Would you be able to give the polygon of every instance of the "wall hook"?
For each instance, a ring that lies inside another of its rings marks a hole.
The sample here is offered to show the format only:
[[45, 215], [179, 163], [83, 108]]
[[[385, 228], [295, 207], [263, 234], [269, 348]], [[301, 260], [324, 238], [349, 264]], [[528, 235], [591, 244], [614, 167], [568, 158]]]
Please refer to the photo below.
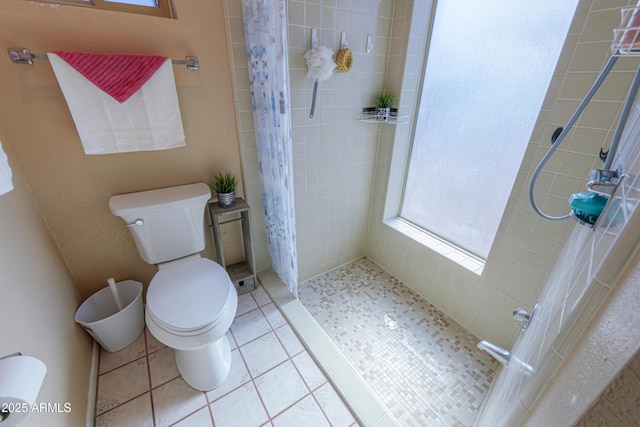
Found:
[[599, 159], [604, 162], [607, 160], [608, 155], [609, 151], [604, 152], [603, 148], [600, 148], [599, 155]]
[[341, 34], [341, 49], [346, 49], [349, 47], [346, 35], [347, 34], [343, 31]]

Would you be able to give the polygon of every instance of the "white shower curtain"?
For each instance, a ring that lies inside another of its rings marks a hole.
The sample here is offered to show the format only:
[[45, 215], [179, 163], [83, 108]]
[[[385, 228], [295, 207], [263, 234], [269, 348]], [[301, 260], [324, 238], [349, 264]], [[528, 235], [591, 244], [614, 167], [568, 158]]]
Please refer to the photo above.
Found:
[[249, 75], [259, 169], [262, 187], [262, 196], [267, 229], [267, 239], [273, 269], [296, 296], [298, 275], [295, 224], [291, 126], [289, 94], [289, 76], [288, 72], [286, 18], [286, 0], [242, 0]]

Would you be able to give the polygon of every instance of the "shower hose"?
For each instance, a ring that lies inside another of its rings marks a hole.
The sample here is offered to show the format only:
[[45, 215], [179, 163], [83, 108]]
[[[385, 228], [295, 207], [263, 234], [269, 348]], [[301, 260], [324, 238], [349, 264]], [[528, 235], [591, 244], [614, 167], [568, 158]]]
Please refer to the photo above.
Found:
[[[530, 203], [535, 212], [547, 220], [555, 221], [559, 221], [567, 219], [571, 217], [572, 213], [562, 216], [550, 216], [541, 211], [535, 201], [534, 194], [535, 184], [540, 173], [545, 165], [564, 139], [606, 78], [619, 57], [614, 55], [609, 60], [601, 72], [591, 88], [566, 125], [533, 172], [528, 190], [528, 194]], [[610, 170], [616, 152], [619, 141], [634, 100], [640, 86], [640, 66], [636, 72], [617, 126], [611, 144], [603, 169]]]

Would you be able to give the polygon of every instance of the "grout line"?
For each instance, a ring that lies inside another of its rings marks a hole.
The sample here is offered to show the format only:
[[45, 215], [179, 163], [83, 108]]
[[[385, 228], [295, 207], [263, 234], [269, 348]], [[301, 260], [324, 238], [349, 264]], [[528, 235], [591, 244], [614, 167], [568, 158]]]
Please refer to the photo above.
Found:
[[[235, 390], [240, 389], [238, 388], [243, 387], [250, 382], [254, 389], [262, 407], [266, 415], [268, 420], [263, 425], [271, 422], [272, 418], [264, 402], [261, 394], [257, 385], [254, 381], [253, 376], [243, 355], [239, 347], [238, 350], [239, 354], [244, 364], [246, 369], [249, 376], [249, 381], [241, 386], [236, 388]], [[261, 374], [262, 375], [265, 373]]]
[[[323, 372], [319, 370], [322, 375], [324, 379], [324, 382], [313, 390], [310, 385], [309, 385], [304, 376], [295, 362], [291, 357], [291, 362], [294, 368], [298, 373], [298, 374], [309, 391], [309, 394], [301, 399], [302, 400], [308, 396], [312, 396], [311, 397], [318, 407], [328, 424], [332, 426], [332, 424], [329, 418], [326, 414], [322, 406], [318, 401], [314, 393], [316, 391], [323, 386], [330, 383], [326, 377]], [[315, 363], [312, 357], [307, 353], [307, 355], [312, 362]], [[302, 352], [298, 354], [302, 354]]]
[[208, 397], [206, 392], [205, 394], [205, 398], [207, 401], [207, 408], [212, 426], [215, 426], [215, 423], [213, 415], [213, 410], [211, 406], [211, 403], [213, 402], [209, 402]]
[[251, 379], [251, 383], [253, 387], [265, 413], [267, 417], [267, 423], [270, 423], [273, 419], [275, 417], [272, 417], [267, 408], [265, 404], [259, 389], [253, 379]]
[[[198, 408], [179, 419], [169, 425], [169, 427], [175, 426], [177, 424], [183, 421], [187, 418], [193, 415], [198, 412], [204, 408], [208, 407], [209, 405], [207, 402], [206, 404]], [[205, 393], [206, 396], [206, 392], [202, 392]], [[205, 399], [206, 401], [206, 397], [205, 395]]]
[[[258, 387], [255, 381], [269, 372], [284, 364], [288, 361], [293, 365], [295, 370], [295, 365], [291, 359], [285, 347], [281, 343], [277, 334], [258, 303], [252, 294], [251, 296], [258, 307], [257, 308], [265, 319], [271, 330], [268, 332], [248, 342], [238, 346], [237, 350], [244, 364], [250, 379], [250, 381], [254, 389], [267, 416], [268, 420], [264, 425], [268, 424], [276, 417], [283, 412], [272, 416], [268, 410]], [[255, 377], [254, 376], [242, 351], [242, 347], [243, 347], [269, 334], [269, 333], [273, 333], [278, 343], [283, 349], [288, 358], [263, 372]], [[241, 387], [237, 386], [236, 390]], [[246, 383], [241, 386], [247, 385]]]
[[[274, 327], [269, 320], [262, 308], [272, 304], [276, 310], [278, 310], [273, 302], [268, 303], [261, 306], [256, 302], [258, 308], [267, 321], [271, 329], [269, 333], [262, 335], [263, 336], [273, 333], [276, 339], [276, 341], [284, 351], [287, 356], [285, 360], [266, 370], [255, 377], [252, 374], [244, 355], [240, 349], [250, 343], [249, 342], [239, 347], [239, 353], [246, 367], [254, 387], [259, 397], [263, 407], [270, 421], [285, 413], [307, 397], [311, 396], [321, 410], [326, 419], [326, 415], [320, 406], [313, 396], [312, 391], [298, 367], [284, 345], [281, 341]], [[307, 390], [307, 393], [273, 416], [271, 416], [263, 400], [259, 389], [255, 383], [255, 380], [262, 377], [268, 373], [287, 363], [289, 362], [297, 374]], [[285, 318], [285, 323], [277, 328], [283, 327], [288, 324]], [[296, 354], [297, 355], [304, 353], [302, 351]], [[326, 377], [323, 385], [327, 383]]]
[[291, 332], [295, 337], [297, 340], [297, 337], [293, 331], [292, 331], [290, 326], [287, 321], [287, 323], [286, 324], [279, 327], [275, 330], [274, 331], [276, 337], [285, 351], [289, 357], [291, 359], [305, 351], [304, 345], [303, 347], [301, 343], [301, 347], [303, 349], [294, 354], [290, 354], [281, 338], [280, 337], [277, 332], [278, 329], [282, 329], [289, 325]]
[[150, 390], [148, 390], [127, 400], [118, 404], [118, 405], [112, 407], [107, 410], [96, 415], [96, 418], [104, 415], [136, 399], [148, 393], [150, 394]]
[[[315, 396], [315, 392], [311, 392], [312, 399], [313, 399], [323, 415], [330, 426], [334, 426], [333, 422], [331, 420], [327, 414], [324, 407], [321, 404], [318, 400], [316, 394]], [[322, 386], [318, 387], [315, 391], [320, 390], [318, 389], [324, 386], [327, 385], [331, 387], [330, 383], [327, 380]]]
[[113, 372], [121, 368], [137, 361], [141, 359], [146, 357], [146, 354], [121, 364], [107, 371], [98, 374], [99, 377]]
[[181, 378], [181, 376], [179, 373], [178, 375], [156, 386], [152, 386], [152, 384], [150, 381], [150, 387], [149, 391], [158, 389], [159, 388], [173, 381], [178, 378]]

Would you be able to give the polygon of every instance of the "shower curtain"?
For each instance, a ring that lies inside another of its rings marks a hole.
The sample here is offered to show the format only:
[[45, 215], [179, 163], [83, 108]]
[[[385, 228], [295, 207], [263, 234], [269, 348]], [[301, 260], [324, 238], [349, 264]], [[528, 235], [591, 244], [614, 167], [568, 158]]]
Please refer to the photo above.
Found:
[[293, 177], [291, 121], [289, 95], [288, 50], [286, 26], [286, 0], [242, 0], [250, 86], [259, 170], [262, 188], [262, 197], [267, 229], [267, 241], [273, 269], [297, 298], [297, 279], [298, 281]]

